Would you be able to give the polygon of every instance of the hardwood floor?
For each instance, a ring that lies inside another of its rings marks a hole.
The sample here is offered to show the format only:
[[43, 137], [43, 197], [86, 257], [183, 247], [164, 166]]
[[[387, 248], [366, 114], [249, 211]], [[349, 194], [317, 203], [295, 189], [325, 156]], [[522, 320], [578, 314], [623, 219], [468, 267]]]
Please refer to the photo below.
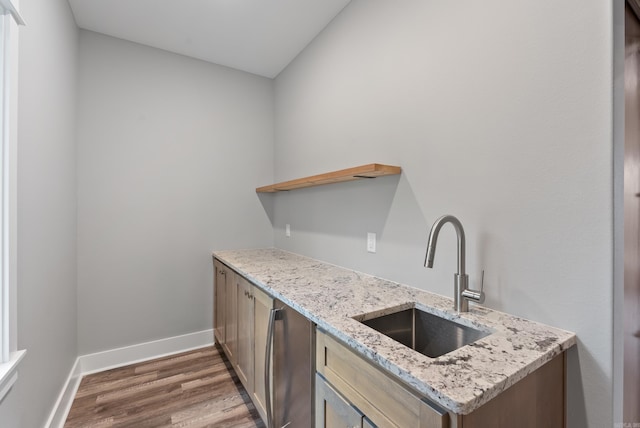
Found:
[[263, 423], [227, 359], [219, 349], [214, 346], [85, 376], [82, 380], [64, 428], [89, 427], [93, 428], [112, 427], [205, 427], [264, 428]]

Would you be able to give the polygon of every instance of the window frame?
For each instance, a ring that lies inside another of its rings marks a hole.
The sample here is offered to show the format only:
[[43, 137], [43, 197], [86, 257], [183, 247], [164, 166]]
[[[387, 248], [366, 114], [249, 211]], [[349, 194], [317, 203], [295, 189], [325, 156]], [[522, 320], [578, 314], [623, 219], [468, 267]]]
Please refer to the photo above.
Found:
[[[1, 167], [0, 174], [0, 401], [5, 397], [17, 379], [17, 367], [27, 351], [17, 351], [17, 289], [16, 266], [17, 247], [16, 242], [17, 224], [16, 185], [17, 125], [17, 79], [12, 79], [17, 73], [17, 25], [24, 25], [24, 21], [20, 16], [17, 9], [17, 0], [0, 0], [0, 163]], [[16, 37], [11, 38], [14, 32]]]

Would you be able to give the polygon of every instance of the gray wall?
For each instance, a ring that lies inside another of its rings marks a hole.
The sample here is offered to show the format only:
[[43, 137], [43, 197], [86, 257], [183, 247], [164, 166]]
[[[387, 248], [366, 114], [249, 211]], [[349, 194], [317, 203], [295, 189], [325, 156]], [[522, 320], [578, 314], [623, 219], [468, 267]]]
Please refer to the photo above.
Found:
[[[355, 0], [276, 80], [274, 121], [272, 82], [255, 76], [87, 32], [81, 32], [80, 67], [76, 75], [78, 33], [65, 0], [21, 0], [21, 7], [29, 26], [21, 30], [20, 69], [19, 226], [19, 347], [28, 349], [17, 386], [0, 405], [0, 418], [22, 419], [23, 427], [41, 427], [77, 355], [211, 328], [211, 249], [271, 246], [274, 226], [277, 246], [451, 296], [456, 251], [452, 230], [443, 230], [433, 271], [422, 267], [428, 228], [439, 215], [449, 212], [463, 220], [468, 237], [468, 266], [473, 286], [481, 269], [486, 269], [487, 305], [577, 332], [580, 344], [569, 358], [569, 426], [611, 426], [612, 289], [611, 2], [575, 1], [452, 3], [445, 0], [392, 2]], [[255, 197], [255, 186], [370, 162], [401, 164], [402, 176]], [[365, 253], [365, 232], [378, 233], [378, 253]], [[284, 223], [292, 224], [292, 238], [284, 238]]]
[[[443, 228], [433, 270], [422, 267], [429, 226], [443, 213], [458, 215], [467, 233], [468, 270], [474, 287], [484, 268], [487, 306], [577, 332], [580, 345], [569, 353], [569, 427], [603, 427], [612, 425], [612, 73], [612, 40], [611, 3], [599, 1], [483, 2], [353, 0], [322, 34], [276, 78], [276, 128], [275, 169], [277, 181], [373, 162], [396, 164], [404, 168], [401, 176], [293, 191], [274, 195], [275, 246], [378, 275], [451, 297], [455, 264], [455, 236], [451, 227]], [[378, 233], [378, 253], [366, 253], [366, 232]], [[284, 237], [284, 224], [291, 223], [292, 237]]]
[[67, 2], [63, 0], [21, 0], [21, 13], [29, 25], [20, 29], [19, 69], [18, 222], [18, 348], [29, 350], [20, 367], [17, 392], [20, 397], [8, 397], [2, 406], [18, 406], [14, 408], [26, 428], [43, 427], [77, 355], [76, 313], [76, 151], [75, 138], [78, 31]]
[[273, 86], [271, 80], [151, 48], [81, 30], [80, 43], [78, 142], [78, 339], [80, 355], [212, 328], [212, 274], [211, 251], [216, 249], [269, 246], [273, 245], [273, 231], [267, 214], [255, 193], [255, 187], [273, 180]]
[[21, 424], [21, 413], [20, 409], [21, 405], [18, 399], [23, 395], [20, 391], [20, 386], [21, 382], [16, 382], [9, 392], [0, 403], [0, 422], [2, 422], [3, 426], [17, 428], [27, 427]]

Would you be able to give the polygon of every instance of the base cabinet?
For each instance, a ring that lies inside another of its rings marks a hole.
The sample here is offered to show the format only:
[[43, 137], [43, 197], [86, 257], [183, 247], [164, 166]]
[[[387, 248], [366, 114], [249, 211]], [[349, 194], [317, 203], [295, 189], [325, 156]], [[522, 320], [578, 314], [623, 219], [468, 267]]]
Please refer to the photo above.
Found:
[[243, 386], [247, 391], [263, 421], [266, 421], [265, 364], [265, 354], [267, 338], [267, 330], [270, 312], [273, 307], [273, 299], [251, 283], [218, 260], [214, 259], [215, 278], [214, 287], [214, 331], [216, 342], [220, 344], [225, 354], [230, 361]]
[[237, 314], [237, 305], [236, 301], [237, 291], [237, 276], [234, 271], [227, 267], [225, 275], [226, 282], [225, 299], [225, 340], [222, 345], [228, 358], [232, 364], [236, 364], [237, 334], [237, 325], [238, 321]]
[[225, 343], [226, 335], [226, 327], [225, 323], [226, 309], [226, 279], [227, 271], [232, 271], [219, 261], [214, 259], [214, 312], [213, 316], [214, 322], [214, 331], [215, 341], [221, 345]]
[[240, 276], [236, 274], [237, 292], [238, 339], [236, 372], [246, 390], [249, 394], [261, 418], [266, 421], [265, 392], [265, 355], [267, 335], [267, 328], [270, 310], [273, 306], [273, 301], [269, 296]]
[[234, 271], [222, 263], [214, 259], [214, 335], [217, 343], [221, 345], [230, 361], [234, 364], [236, 359], [237, 331], [236, 276]]
[[319, 330], [316, 334], [317, 341], [316, 350], [316, 428], [367, 426], [365, 420], [373, 426], [383, 427], [448, 428], [563, 428], [565, 424], [565, 354], [559, 355], [482, 406], [467, 415], [459, 415], [448, 412], [408, 389], [400, 382], [380, 370], [329, 335]]
[[254, 352], [253, 340], [254, 336], [253, 328], [254, 310], [254, 306], [252, 298], [252, 285], [239, 275], [236, 275], [237, 307], [237, 360], [236, 372], [242, 383], [249, 392], [253, 389], [254, 379], [254, 360], [253, 356]]

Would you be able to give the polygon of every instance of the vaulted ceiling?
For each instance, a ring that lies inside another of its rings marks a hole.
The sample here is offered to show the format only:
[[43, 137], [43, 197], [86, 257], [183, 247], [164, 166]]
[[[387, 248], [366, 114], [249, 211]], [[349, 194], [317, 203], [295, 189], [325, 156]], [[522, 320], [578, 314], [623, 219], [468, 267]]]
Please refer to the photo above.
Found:
[[276, 77], [351, 0], [121, 0], [69, 0], [78, 26], [85, 29], [252, 73], [271, 78]]

